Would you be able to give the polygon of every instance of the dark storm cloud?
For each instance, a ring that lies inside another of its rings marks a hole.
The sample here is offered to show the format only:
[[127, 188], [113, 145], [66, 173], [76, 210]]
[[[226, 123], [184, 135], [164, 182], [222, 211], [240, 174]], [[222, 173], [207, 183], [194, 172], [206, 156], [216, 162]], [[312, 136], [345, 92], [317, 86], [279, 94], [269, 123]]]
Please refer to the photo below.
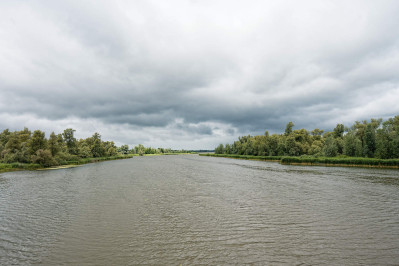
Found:
[[297, 127], [330, 129], [340, 122], [351, 125], [354, 121], [374, 117], [391, 117], [399, 113], [399, 74], [399, 22], [397, 18], [399, 3], [395, 1], [287, 1], [272, 2], [258, 1], [189, 1], [178, 0], [161, 3], [157, 1], [1, 1], [0, 6], [0, 110], [2, 117], [0, 126], [20, 128], [26, 126], [60, 131], [64, 127], [75, 127], [83, 136], [96, 131], [120, 143], [166, 146], [177, 148], [213, 148], [217, 143], [231, 141], [241, 134], [259, 134], [265, 131], [282, 132], [287, 121], [293, 121]]

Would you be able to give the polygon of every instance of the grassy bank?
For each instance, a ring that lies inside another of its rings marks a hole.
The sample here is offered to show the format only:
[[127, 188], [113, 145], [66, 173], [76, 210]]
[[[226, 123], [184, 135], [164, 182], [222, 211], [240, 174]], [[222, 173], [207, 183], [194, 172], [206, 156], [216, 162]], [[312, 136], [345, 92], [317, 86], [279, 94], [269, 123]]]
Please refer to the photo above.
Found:
[[15, 163], [0, 163], [0, 173], [5, 172], [15, 171], [24, 170], [33, 170], [38, 169], [43, 167], [39, 164], [33, 164]]
[[66, 168], [61, 166], [63, 166], [80, 165], [104, 161], [124, 159], [132, 158], [134, 156], [130, 154], [128, 155], [120, 155], [108, 157], [86, 158], [82, 158], [77, 160], [69, 161], [64, 161], [57, 165], [53, 165], [48, 167], [43, 167], [42, 165], [38, 164], [15, 163], [0, 163], [0, 173], [5, 172], [16, 171], [27, 170], [50, 169], [57, 169]]
[[298, 165], [321, 166], [340, 166], [380, 168], [386, 168], [399, 169], [399, 159], [379, 159], [369, 158], [347, 157], [294, 157], [272, 156], [256, 156], [246, 155], [224, 154], [200, 154], [200, 156], [204, 156], [221, 157], [230, 158], [251, 160], [270, 161], [275, 161], [285, 165]]
[[261, 156], [245, 155], [227, 154], [212, 154], [206, 153], [208, 154], [198, 154], [201, 156], [221, 157], [228, 158], [240, 159], [249, 160], [271, 161], [278, 162], [284, 157], [282, 156]]
[[60, 165], [79, 165], [83, 164], [99, 162], [104, 161], [115, 160], [132, 158], [134, 156], [129, 154], [127, 155], [120, 155], [108, 157], [104, 157], [88, 158], [82, 158], [77, 160], [71, 161], [66, 161], [61, 163]]
[[[120, 155], [108, 157], [85, 158], [81, 158], [76, 160], [65, 161], [61, 162], [57, 165], [52, 165], [48, 167], [45, 167], [39, 164], [19, 163], [0, 163], [0, 173], [5, 172], [15, 171], [30, 170], [44, 170], [48, 169], [50, 170], [55, 169], [59, 169], [68, 168], [72, 166], [83, 165], [83, 164], [94, 163], [104, 161], [114, 160], [127, 159], [132, 158], [140, 154], [128, 154], [126, 155]], [[144, 154], [143, 156], [171, 155], [194, 154], [196, 153], [161, 153], [157, 154]]]
[[281, 159], [281, 164], [290, 165], [313, 165], [336, 166], [346, 166], [361, 167], [384, 168], [399, 168], [399, 159], [380, 159], [370, 158], [348, 157], [342, 157], [344, 158], [336, 157], [319, 157], [315, 158], [309, 157], [285, 157]]

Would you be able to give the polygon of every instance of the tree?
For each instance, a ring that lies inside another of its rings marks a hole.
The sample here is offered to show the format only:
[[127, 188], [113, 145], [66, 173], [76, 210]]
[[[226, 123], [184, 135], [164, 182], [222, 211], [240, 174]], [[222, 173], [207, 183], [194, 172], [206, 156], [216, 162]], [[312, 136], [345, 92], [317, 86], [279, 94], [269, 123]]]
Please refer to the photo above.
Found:
[[367, 124], [364, 135], [364, 143], [363, 147], [364, 149], [364, 156], [367, 157], [371, 158], [374, 157], [374, 152], [375, 154], [376, 147], [375, 130], [372, 124]]
[[29, 131], [29, 129], [25, 127], [23, 130], [17, 132], [18, 136], [19, 136], [19, 140], [21, 144], [24, 143], [28, 142], [31, 137], [31, 131]]
[[343, 134], [345, 130], [345, 128], [343, 124], [337, 124], [337, 126], [335, 127], [333, 131], [335, 139], [336, 138], [342, 138], [343, 136]]
[[228, 144], [226, 144], [225, 147], [225, 152], [224, 150], [225, 154], [231, 154], [231, 146]]
[[140, 156], [143, 156], [145, 151], [145, 149], [143, 145], [141, 144], [139, 144], [139, 145], [135, 147], [135, 149]]
[[363, 139], [365, 130], [367, 123], [367, 121], [365, 120], [361, 122], [363, 123], [356, 121], [355, 120], [355, 124], [354, 124], [351, 129], [355, 133], [356, 137], [358, 137], [363, 144]]
[[102, 143], [101, 139], [101, 135], [97, 132], [93, 134], [92, 139], [91, 151], [93, 155], [93, 157], [100, 157], [104, 156], [105, 150]]
[[103, 142], [103, 144], [105, 151], [105, 156], [113, 156], [117, 155], [117, 148], [114, 143], [113, 141], [105, 141], [107, 142]]
[[66, 144], [68, 153], [76, 155], [77, 153], [77, 141], [74, 135], [75, 130], [71, 128], [67, 128], [69, 129], [65, 129], [62, 135]]
[[8, 136], [8, 140], [5, 146], [5, 148], [9, 150], [12, 153], [16, 153], [21, 148], [21, 144], [20, 144], [18, 135], [17, 135], [15, 131]]
[[31, 137], [29, 148], [30, 146], [30, 152], [31, 154], [35, 154], [39, 149], [42, 149], [43, 150], [47, 148], [47, 141], [45, 137], [45, 133], [40, 130], [36, 130], [33, 132], [32, 139]]
[[325, 142], [324, 149], [323, 148], [324, 155], [328, 157], [332, 157], [336, 156], [338, 151], [338, 147], [337, 147], [335, 139], [330, 135], [331, 136], [328, 136]]
[[48, 142], [48, 148], [53, 156], [55, 156], [60, 150], [59, 144], [58, 142], [58, 138], [57, 136], [53, 131], [50, 135]]
[[323, 148], [323, 143], [319, 140], [314, 140], [310, 148], [309, 153], [311, 155], [316, 155], [320, 154]]
[[300, 155], [300, 148], [295, 140], [295, 137], [291, 136], [288, 136], [286, 140], [286, 151], [289, 156], [296, 156]]
[[220, 145], [216, 148], [215, 149], [215, 154], [223, 154], [224, 153], [224, 149], [223, 144], [218, 144]]
[[90, 148], [86, 143], [82, 143], [82, 144], [78, 146], [79, 156], [83, 158], [89, 158], [93, 157], [93, 155]]
[[286, 137], [287, 136], [292, 133], [292, 129], [294, 126], [293, 122], [290, 121], [286, 126], [285, 133]]
[[109, 146], [106, 151], [107, 152], [107, 156], [113, 156], [117, 155], [117, 149], [113, 146]]
[[312, 139], [315, 140], [320, 141], [324, 132], [324, 130], [321, 130], [317, 128], [311, 131]]
[[344, 140], [343, 154], [347, 156], [351, 156], [351, 157], [355, 156], [356, 152], [356, 144], [355, 140], [357, 139], [355, 135], [351, 133], [349, 133], [345, 135]]
[[120, 152], [123, 154], [128, 154], [129, 152], [129, 146], [127, 145], [122, 145], [120, 148]]
[[0, 146], [3, 146], [4, 147], [7, 143], [11, 134], [12, 133], [8, 130], [10, 129], [6, 129], [1, 133], [0, 134]]
[[40, 149], [36, 151], [35, 155], [32, 155], [32, 162], [35, 163], [39, 164], [45, 167], [56, 165], [57, 165], [57, 163], [52, 156], [50, 151], [48, 150], [46, 150]]

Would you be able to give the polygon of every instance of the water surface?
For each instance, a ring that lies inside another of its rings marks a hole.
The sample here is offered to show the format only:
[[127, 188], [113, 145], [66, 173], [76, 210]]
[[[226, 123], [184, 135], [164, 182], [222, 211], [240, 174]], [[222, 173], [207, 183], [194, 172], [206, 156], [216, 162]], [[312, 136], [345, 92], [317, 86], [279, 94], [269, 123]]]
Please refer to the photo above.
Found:
[[263, 264], [393, 265], [399, 263], [399, 170], [326, 167], [284, 166], [276, 163], [183, 155], [170, 156], [136, 157], [132, 159], [91, 164], [76, 168], [47, 171], [27, 171], [0, 174], [0, 264], [34, 264], [57, 265], [63, 264], [124, 265], [149, 264], [185, 265], [202, 264]]

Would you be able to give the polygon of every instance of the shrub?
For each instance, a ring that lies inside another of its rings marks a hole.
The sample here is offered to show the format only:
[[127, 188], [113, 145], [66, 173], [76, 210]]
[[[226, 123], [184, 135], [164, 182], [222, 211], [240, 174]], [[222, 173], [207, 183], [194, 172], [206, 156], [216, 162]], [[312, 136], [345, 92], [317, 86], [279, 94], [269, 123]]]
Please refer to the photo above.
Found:
[[57, 161], [53, 158], [50, 151], [48, 150], [39, 149], [34, 156], [33, 154], [32, 157], [32, 162], [35, 163], [39, 164], [42, 166], [46, 167], [56, 165], [58, 165]]

